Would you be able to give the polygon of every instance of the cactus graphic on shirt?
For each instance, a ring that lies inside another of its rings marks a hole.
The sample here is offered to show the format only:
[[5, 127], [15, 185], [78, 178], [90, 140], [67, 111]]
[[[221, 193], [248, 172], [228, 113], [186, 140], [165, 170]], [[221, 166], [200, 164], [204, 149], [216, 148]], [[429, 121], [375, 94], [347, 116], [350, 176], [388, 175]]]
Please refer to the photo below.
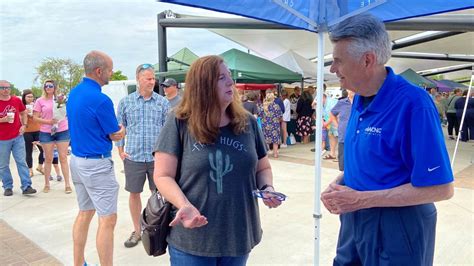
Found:
[[233, 170], [233, 164], [230, 163], [230, 159], [229, 155], [225, 155], [225, 163], [224, 165], [223, 155], [221, 151], [222, 150], [217, 149], [215, 156], [211, 153], [209, 153], [209, 159], [210, 165], [212, 169], [210, 172], [210, 177], [212, 181], [216, 182], [217, 190], [218, 195], [223, 193], [223, 187], [222, 182], [225, 175]]

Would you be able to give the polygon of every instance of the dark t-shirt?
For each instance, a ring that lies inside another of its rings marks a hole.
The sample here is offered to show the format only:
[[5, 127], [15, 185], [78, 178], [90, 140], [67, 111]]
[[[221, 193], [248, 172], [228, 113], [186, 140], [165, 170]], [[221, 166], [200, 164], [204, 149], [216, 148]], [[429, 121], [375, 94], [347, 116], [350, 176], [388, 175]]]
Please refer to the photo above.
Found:
[[[208, 224], [200, 228], [186, 229], [180, 225], [172, 228], [167, 240], [169, 244], [178, 249], [194, 255], [215, 257], [226, 256], [241, 256], [250, 252], [252, 248], [260, 242], [262, 234], [257, 200], [252, 195], [252, 190], [257, 189], [256, 180], [257, 161], [267, 155], [264, 139], [255, 118], [249, 114], [249, 124], [247, 132], [236, 136], [229, 126], [221, 127], [219, 135], [215, 144], [203, 145], [197, 142], [187, 130], [186, 123], [178, 121], [172, 111], [167, 119], [155, 147], [155, 151], [165, 152], [176, 156], [181, 163], [181, 169], [178, 183], [181, 189], [188, 199], [208, 220]], [[181, 145], [180, 129], [183, 135]]]
[[252, 114], [254, 114], [254, 115], [258, 113], [258, 109], [256, 103], [254, 102], [246, 101], [248, 102], [244, 102], [243, 105], [244, 109], [245, 109]]

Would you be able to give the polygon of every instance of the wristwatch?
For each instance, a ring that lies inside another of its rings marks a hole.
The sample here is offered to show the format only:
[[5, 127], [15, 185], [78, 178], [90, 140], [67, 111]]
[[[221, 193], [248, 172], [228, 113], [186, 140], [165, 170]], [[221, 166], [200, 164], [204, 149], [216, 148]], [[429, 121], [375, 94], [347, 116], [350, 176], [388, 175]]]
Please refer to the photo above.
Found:
[[262, 186], [259, 190], [264, 190], [269, 187], [273, 188], [274, 191], [274, 187], [272, 185], [266, 184]]

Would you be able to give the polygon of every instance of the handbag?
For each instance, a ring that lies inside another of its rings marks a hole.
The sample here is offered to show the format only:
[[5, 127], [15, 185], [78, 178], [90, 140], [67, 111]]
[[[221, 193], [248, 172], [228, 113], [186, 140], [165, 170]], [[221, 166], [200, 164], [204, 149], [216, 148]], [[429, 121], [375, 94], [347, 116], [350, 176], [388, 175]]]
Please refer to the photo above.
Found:
[[141, 233], [142, 242], [146, 252], [150, 256], [159, 256], [166, 253], [167, 243], [166, 239], [170, 229], [171, 213], [172, 205], [163, 198], [159, 192], [156, 189], [148, 200], [147, 205], [143, 211], [140, 219], [142, 235]]
[[[164, 199], [157, 189], [155, 189], [147, 202], [147, 204], [140, 217], [142, 243], [147, 254], [154, 257], [162, 255], [166, 253], [166, 249], [168, 244], [166, 240], [170, 230], [169, 224], [171, 223], [173, 217], [172, 213], [173, 205]], [[176, 121], [180, 137], [181, 147], [183, 148], [184, 131], [181, 129], [183, 126], [183, 122], [176, 119]], [[182, 153], [178, 161], [176, 182], [178, 183], [181, 164]]]

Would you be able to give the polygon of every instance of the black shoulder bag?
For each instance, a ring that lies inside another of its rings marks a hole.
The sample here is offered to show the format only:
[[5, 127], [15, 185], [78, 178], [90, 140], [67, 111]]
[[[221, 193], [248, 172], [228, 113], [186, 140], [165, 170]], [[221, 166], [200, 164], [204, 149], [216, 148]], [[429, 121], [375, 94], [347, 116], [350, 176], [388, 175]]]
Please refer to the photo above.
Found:
[[[140, 218], [142, 243], [148, 256], [159, 256], [165, 254], [168, 244], [166, 240], [171, 227], [169, 225], [172, 219], [172, 215], [171, 214], [173, 206], [172, 204], [164, 199], [157, 189], [155, 189], [149, 199], [145, 208], [144, 209]], [[176, 119], [180, 136], [182, 151], [183, 149], [183, 139], [184, 133], [182, 132], [181, 125], [182, 121]], [[176, 175], [177, 176], [176, 180], [178, 183], [180, 172], [180, 167], [182, 155], [178, 159], [178, 165]]]

